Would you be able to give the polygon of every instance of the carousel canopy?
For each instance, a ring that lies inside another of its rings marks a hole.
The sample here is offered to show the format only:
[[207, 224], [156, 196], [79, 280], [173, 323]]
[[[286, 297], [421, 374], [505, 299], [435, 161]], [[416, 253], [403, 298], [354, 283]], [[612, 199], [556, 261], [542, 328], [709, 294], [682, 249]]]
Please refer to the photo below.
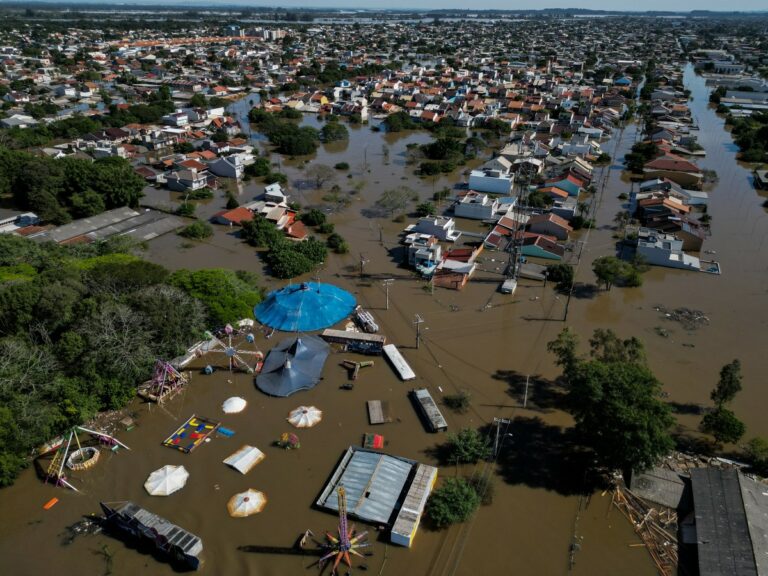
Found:
[[162, 468], [155, 471], [150, 475], [144, 485], [146, 490], [150, 495], [163, 496], [169, 495], [179, 490], [185, 485], [189, 475], [186, 469], [182, 466], [167, 465]]
[[298, 332], [306, 332], [324, 329], [335, 324], [350, 314], [355, 307], [356, 301], [353, 295], [346, 291], [333, 285], [313, 282], [290, 285], [270, 293], [265, 300], [254, 309], [254, 315], [263, 324], [281, 331]]
[[319, 382], [324, 364], [329, 352], [329, 345], [317, 336], [303, 336], [284, 340], [269, 352], [265, 360], [262, 370], [256, 378], [256, 384], [259, 389], [272, 396], [286, 397], [298, 391], [311, 389]]

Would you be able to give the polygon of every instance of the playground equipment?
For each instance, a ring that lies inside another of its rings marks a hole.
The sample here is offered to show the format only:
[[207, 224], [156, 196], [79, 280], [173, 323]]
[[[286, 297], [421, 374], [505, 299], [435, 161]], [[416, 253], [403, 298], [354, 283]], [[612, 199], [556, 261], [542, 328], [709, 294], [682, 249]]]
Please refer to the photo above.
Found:
[[181, 373], [169, 362], [158, 359], [155, 364], [152, 378], [139, 386], [137, 392], [140, 397], [160, 404], [170, 399], [183, 389], [188, 382], [187, 378]]
[[63, 486], [78, 491], [67, 479], [65, 475], [65, 467], [75, 471], [80, 471], [92, 468], [98, 461], [100, 452], [96, 446], [83, 446], [80, 442], [78, 433], [83, 432], [90, 435], [101, 444], [129, 449], [126, 445], [107, 433], [95, 431], [79, 426], [74, 426], [67, 433], [43, 446], [38, 452], [39, 457], [55, 451], [54, 457], [49, 464], [45, 473], [46, 482], [50, 480], [59, 486]]
[[220, 423], [199, 416], [193, 415], [171, 435], [163, 441], [163, 445], [173, 448], [188, 454], [204, 442], [212, 434], [220, 427]]
[[[209, 331], [205, 331], [205, 338], [209, 341], [196, 352], [200, 356], [207, 353], [223, 353], [226, 357], [229, 370], [232, 371], [236, 368], [250, 374], [260, 371], [264, 357], [262, 352], [258, 351], [243, 349], [233, 343], [233, 338], [235, 331], [231, 325], [227, 324], [223, 331], [223, 336], [226, 341], [223, 340]], [[253, 342], [253, 337], [249, 340], [245, 337], [248, 342]]]
[[333, 558], [333, 566], [330, 574], [335, 575], [339, 564], [343, 561], [348, 567], [352, 567], [350, 554], [363, 558], [363, 555], [357, 550], [371, 545], [366, 541], [368, 532], [355, 533], [354, 525], [348, 528], [347, 515], [346, 496], [344, 486], [339, 486], [337, 490], [339, 514], [338, 537], [326, 532], [327, 542], [323, 545], [324, 553], [319, 562], [321, 569], [325, 562]]

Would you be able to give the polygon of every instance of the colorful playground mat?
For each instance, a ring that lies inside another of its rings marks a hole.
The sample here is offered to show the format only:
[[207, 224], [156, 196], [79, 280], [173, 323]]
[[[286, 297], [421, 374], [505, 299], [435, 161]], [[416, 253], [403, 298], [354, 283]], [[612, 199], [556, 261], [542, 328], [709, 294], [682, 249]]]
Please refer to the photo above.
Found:
[[163, 441], [163, 445], [180, 450], [185, 453], [189, 453], [205, 441], [210, 435], [216, 431], [221, 423], [193, 415], [170, 436]]

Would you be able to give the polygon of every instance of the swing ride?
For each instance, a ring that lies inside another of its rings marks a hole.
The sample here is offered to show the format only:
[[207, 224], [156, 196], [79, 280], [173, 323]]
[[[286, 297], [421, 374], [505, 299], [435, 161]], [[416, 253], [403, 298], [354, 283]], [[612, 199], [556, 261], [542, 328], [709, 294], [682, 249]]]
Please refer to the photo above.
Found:
[[84, 447], [79, 440], [79, 433], [82, 432], [89, 435], [101, 445], [116, 447], [130, 448], [105, 432], [94, 431], [81, 426], [73, 426], [68, 432], [45, 445], [38, 452], [39, 457], [55, 451], [53, 459], [49, 463], [44, 475], [46, 482], [51, 481], [58, 486], [64, 486], [73, 490], [78, 491], [67, 479], [65, 472], [65, 467], [74, 471], [81, 471], [90, 469], [98, 462], [100, 454], [98, 447], [89, 445]]
[[362, 558], [363, 554], [357, 550], [371, 545], [367, 540], [367, 531], [356, 534], [354, 524], [348, 528], [346, 498], [346, 494], [343, 485], [337, 488], [339, 516], [338, 537], [326, 531], [327, 542], [322, 545], [324, 554], [319, 561], [321, 569], [324, 563], [333, 559], [331, 574], [335, 575], [338, 567], [342, 561], [351, 568], [351, 554]]

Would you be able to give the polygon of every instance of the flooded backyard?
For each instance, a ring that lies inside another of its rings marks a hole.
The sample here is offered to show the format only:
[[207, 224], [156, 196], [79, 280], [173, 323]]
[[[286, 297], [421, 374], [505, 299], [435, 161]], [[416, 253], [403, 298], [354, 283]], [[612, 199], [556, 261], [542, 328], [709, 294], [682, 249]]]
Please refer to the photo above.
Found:
[[[322, 146], [310, 161], [331, 165], [345, 160], [352, 169], [340, 172], [336, 181], [346, 193], [361, 179], [366, 183], [347, 208], [329, 218], [352, 248], [347, 255], [333, 256], [311, 277], [347, 288], [375, 317], [388, 340], [398, 345], [418, 376], [414, 382], [401, 383], [382, 357], [362, 373], [352, 390], [341, 389], [348, 375], [338, 364], [350, 354], [332, 354], [326, 362], [323, 381], [314, 389], [288, 398], [270, 398], [255, 388], [252, 377], [220, 370], [207, 377], [194, 369], [190, 388], [163, 408], [135, 403], [137, 428], [117, 434], [132, 450], [106, 455], [93, 470], [73, 475], [81, 494], [42, 484], [30, 468], [11, 488], [0, 491], [0, 555], [3, 567], [12, 574], [106, 574], [111, 555], [111, 574], [172, 574], [173, 568], [106, 535], [80, 536], [67, 546], [59, 544], [66, 527], [98, 509], [98, 502], [130, 499], [200, 536], [205, 546], [202, 574], [314, 574], [311, 557], [257, 555], [237, 549], [249, 545], [289, 546], [308, 528], [318, 535], [336, 528], [336, 516], [311, 508], [344, 450], [374, 431], [386, 436], [386, 452], [434, 464], [434, 449], [445, 436], [426, 433], [406, 393], [414, 387], [427, 387], [436, 399], [463, 389], [471, 392], [471, 410], [462, 416], [443, 409], [450, 429], [489, 426], [495, 417], [512, 420], [495, 468], [493, 505], [482, 507], [469, 523], [438, 532], [422, 525], [411, 549], [389, 546], [384, 533], [370, 532], [374, 555], [362, 561], [373, 574], [475, 575], [480, 574], [655, 574], [655, 567], [627, 521], [610, 504], [610, 494], [581, 494], [582, 479], [574, 476], [570, 450], [570, 417], [559, 409], [558, 370], [545, 346], [566, 324], [576, 331], [585, 343], [595, 328], [613, 328], [621, 337], [638, 336], [645, 344], [649, 362], [671, 401], [682, 407], [707, 403], [721, 366], [735, 358], [741, 359], [745, 386], [732, 408], [748, 427], [747, 437], [768, 435], [764, 409], [768, 394], [763, 384], [763, 337], [768, 331], [768, 218], [750, 182], [748, 167], [737, 164], [732, 140], [708, 103], [704, 80], [686, 69], [699, 141], [708, 154], [698, 165], [716, 171], [720, 179], [709, 189], [713, 232], [704, 245], [722, 265], [722, 276], [658, 268], [645, 273], [643, 287], [577, 291], [570, 303], [565, 324], [566, 299], [538, 283], [522, 279], [514, 297], [497, 292], [507, 255], [484, 252], [478, 276], [461, 292], [434, 290], [398, 264], [401, 253], [398, 235], [404, 225], [364, 215], [384, 190], [407, 184], [425, 201], [437, 190], [460, 182], [462, 175], [420, 180], [406, 164], [407, 144], [431, 141], [428, 133], [382, 134], [367, 126], [351, 127], [349, 143]], [[211, 240], [194, 244], [172, 234], [151, 241], [146, 257], [172, 269], [220, 267], [262, 272], [257, 253], [219, 225]], [[618, 195], [631, 187], [622, 177], [621, 160], [637, 138], [632, 124], [602, 147], [614, 158], [603, 194], [595, 196], [598, 229], [576, 235], [584, 244], [575, 280], [594, 284], [591, 261], [615, 251], [614, 215], [623, 207]], [[237, 433], [231, 438], [219, 437], [186, 455], [160, 443], [192, 414], [214, 418]], [[149, 497], [141, 486], [150, 472], [166, 464], [183, 464], [191, 474], [185, 489], [167, 498]], [[322, 423], [299, 433], [302, 448], [288, 452], [272, 445], [282, 432], [292, 431], [285, 419], [289, 411], [303, 403], [324, 410]], [[263, 512], [245, 519], [229, 518], [225, 503], [234, 494], [248, 488], [262, 490], [269, 500]], [[259, 447], [267, 458], [245, 477], [220, 462], [245, 443]], [[296, 160], [281, 161], [291, 183], [290, 195], [304, 206], [322, 204], [321, 193], [295, 185], [302, 177]], [[704, 310], [709, 322], [693, 331], [667, 317], [657, 307]], [[373, 399], [389, 401], [394, 423], [369, 427], [364, 402]], [[224, 415], [219, 406], [229, 396], [242, 396], [250, 403], [242, 414]], [[224, 207], [224, 192], [197, 209], [206, 218]], [[485, 462], [473, 468], [440, 467], [441, 477], [482, 472]], [[238, 190], [241, 203], [252, 200], [263, 186], [251, 181]], [[695, 432], [700, 417], [681, 413], [678, 432]], [[148, 204], [179, 202], [165, 191], [148, 189]], [[270, 341], [258, 334], [255, 345], [266, 351], [285, 336], [277, 332]], [[416, 350], [414, 315], [423, 317], [421, 346]], [[386, 311], [383, 280], [393, 278]], [[61, 501], [47, 512], [41, 506], [55, 495]], [[477, 224], [460, 220], [457, 228], [477, 231]], [[525, 380], [531, 378], [526, 408], [522, 408]], [[264, 277], [267, 290], [286, 284]], [[302, 122], [317, 126], [312, 116]]]

